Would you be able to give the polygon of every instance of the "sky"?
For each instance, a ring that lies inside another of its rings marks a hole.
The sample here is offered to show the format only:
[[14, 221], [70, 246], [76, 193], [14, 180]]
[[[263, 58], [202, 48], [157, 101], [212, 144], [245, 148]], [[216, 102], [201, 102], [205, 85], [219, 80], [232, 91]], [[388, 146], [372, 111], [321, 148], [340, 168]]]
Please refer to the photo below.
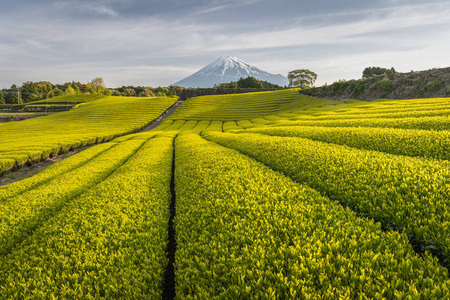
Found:
[[389, 0], [362, 1], [358, 0], [276, 0], [168, 0], [162, 1], [148, 0], [2, 0], [0, 15], [0, 89], [28, 81], [49, 81], [55, 84], [73, 81], [88, 82], [97, 77], [102, 77], [109, 88], [125, 85], [144, 86], [168, 86], [192, 74], [221, 56], [235, 56], [267, 72], [286, 75], [293, 69], [308, 69], [318, 73], [317, 86], [343, 79], [359, 79], [367, 66], [393, 67], [399, 72], [417, 71], [450, 66], [450, 1], [434, 0], [423, 1]]

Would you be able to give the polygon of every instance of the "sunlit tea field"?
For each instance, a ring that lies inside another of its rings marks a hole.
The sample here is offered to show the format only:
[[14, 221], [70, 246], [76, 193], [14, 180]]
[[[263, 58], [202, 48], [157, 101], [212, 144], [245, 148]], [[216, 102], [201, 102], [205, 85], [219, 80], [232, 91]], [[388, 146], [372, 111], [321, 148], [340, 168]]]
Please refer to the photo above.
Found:
[[68, 100], [69, 96], [57, 97], [49, 101], [61, 103], [78, 103], [69, 111], [18, 122], [0, 123], [0, 173], [42, 160], [52, 155], [66, 152], [67, 150], [110, 140], [118, 136], [137, 131], [161, 115], [172, 105], [176, 102], [176, 98], [106, 97], [98, 98], [98, 95], [91, 95], [96, 97], [90, 97], [70, 96], [74, 99]]
[[171, 296], [180, 299], [450, 299], [450, 173], [449, 98], [369, 101], [350, 100], [333, 101], [301, 95], [294, 89], [272, 92], [207, 96], [188, 99], [158, 127], [148, 132], [128, 134], [155, 119], [176, 101], [171, 98], [131, 98], [127, 101], [113, 97], [86, 102], [65, 112], [35, 119], [0, 125], [0, 161], [5, 166], [53, 151], [60, 152], [62, 147], [105, 141], [53, 165], [32, 177], [0, 187], [0, 295], [6, 299], [99, 299], [156, 299]]

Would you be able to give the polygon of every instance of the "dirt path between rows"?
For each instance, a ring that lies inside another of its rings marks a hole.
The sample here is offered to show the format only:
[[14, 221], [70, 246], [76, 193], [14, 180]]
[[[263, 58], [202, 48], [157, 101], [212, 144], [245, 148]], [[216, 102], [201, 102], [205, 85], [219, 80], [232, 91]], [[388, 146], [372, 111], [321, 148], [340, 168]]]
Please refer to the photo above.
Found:
[[143, 128], [140, 132], [143, 132], [151, 130], [155, 128], [161, 124], [165, 119], [174, 113], [181, 103], [183, 103], [183, 101], [178, 100], [172, 107], [159, 117], [155, 120]]
[[[31, 166], [26, 166], [14, 171], [6, 173], [0, 176], [0, 187], [14, 182], [19, 181], [32, 176], [52, 165], [83, 150], [87, 149], [89, 147], [85, 147], [81, 149], [76, 149], [44, 160]], [[140, 132], [145, 132], [153, 129], [160, 125], [164, 120], [176, 111], [176, 110], [183, 101], [177, 101], [172, 107], [159, 117], [155, 120], [143, 128]]]
[[81, 151], [85, 149], [85, 148], [81, 149], [78, 149], [61, 154], [44, 160], [31, 166], [26, 166], [14, 171], [3, 174], [0, 178], [0, 187], [16, 181], [19, 181], [32, 176], [36, 174], [50, 166]]

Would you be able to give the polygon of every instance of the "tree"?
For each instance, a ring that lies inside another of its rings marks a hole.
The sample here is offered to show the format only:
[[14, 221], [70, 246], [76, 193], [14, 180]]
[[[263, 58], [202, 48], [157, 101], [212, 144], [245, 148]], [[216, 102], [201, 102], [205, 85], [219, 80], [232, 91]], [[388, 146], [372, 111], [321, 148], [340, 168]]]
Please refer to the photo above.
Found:
[[90, 82], [90, 83], [98, 95], [99, 94], [105, 89], [105, 84], [103, 78], [99, 77], [95, 78]]
[[27, 102], [35, 101], [36, 100], [40, 100], [39, 97], [39, 91], [36, 84], [32, 82], [28, 81], [22, 84], [21, 91], [21, 96], [24, 103]]
[[0, 104], [5, 104], [5, 98], [2, 90], [0, 90]]
[[68, 95], [75, 95], [76, 92], [75, 91], [70, 84], [69, 84], [66, 90], [65, 89], [65, 94]]
[[107, 96], [111, 96], [112, 94], [111, 90], [110, 90], [106, 88], [102, 91], [102, 93], [100, 94]]
[[19, 104], [19, 89], [16, 84], [13, 84], [6, 95], [5, 100], [6, 103], [11, 104]]
[[75, 92], [75, 94], [80, 94], [81, 92], [79, 86], [74, 82], [73, 81], [71, 85]]
[[381, 87], [383, 91], [387, 91], [391, 89], [391, 82], [389, 78], [383, 78], [380, 82]]
[[373, 76], [378, 75], [390, 74], [395, 75], [396, 72], [394, 68], [393, 67], [390, 69], [378, 67], [367, 67], [363, 70], [363, 74], [362, 77], [364, 78], [368, 78]]
[[112, 90], [112, 96], [122, 96], [120, 92], [117, 90]]
[[124, 91], [122, 92], [124, 96], [136, 96], [136, 91], [134, 89], [130, 88], [126, 88], [122, 90]]
[[139, 95], [141, 97], [153, 97], [157, 96], [153, 93], [153, 91], [147, 88], [145, 88], [144, 91], [140, 92]]
[[265, 81], [260, 80], [251, 76], [244, 78], [241, 77], [237, 82], [222, 83], [215, 86], [218, 88], [227, 89], [279, 89], [282, 87], [281, 86]]
[[309, 88], [313, 86], [317, 78], [317, 74], [307, 69], [299, 69], [291, 71], [288, 73], [289, 85], [291, 87], [299, 87], [302, 89]]
[[50, 92], [52, 97], [55, 97], [64, 95], [64, 92], [58, 88], [56, 87]]

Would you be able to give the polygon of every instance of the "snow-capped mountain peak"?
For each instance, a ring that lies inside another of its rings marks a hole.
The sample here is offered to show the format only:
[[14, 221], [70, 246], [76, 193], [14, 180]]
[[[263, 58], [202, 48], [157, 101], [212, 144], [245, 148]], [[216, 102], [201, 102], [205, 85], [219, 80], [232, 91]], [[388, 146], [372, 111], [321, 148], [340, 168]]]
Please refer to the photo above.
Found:
[[279, 74], [277, 75], [266, 72], [246, 63], [237, 57], [229, 56], [222, 56], [205, 67], [192, 75], [174, 84], [185, 87], [199, 87], [203, 88], [212, 87], [216, 84], [224, 83], [233, 81], [237, 81], [241, 78], [246, 78], [251, 76], [259, 79], [283, 86], [288, 84], [287, 78]]

